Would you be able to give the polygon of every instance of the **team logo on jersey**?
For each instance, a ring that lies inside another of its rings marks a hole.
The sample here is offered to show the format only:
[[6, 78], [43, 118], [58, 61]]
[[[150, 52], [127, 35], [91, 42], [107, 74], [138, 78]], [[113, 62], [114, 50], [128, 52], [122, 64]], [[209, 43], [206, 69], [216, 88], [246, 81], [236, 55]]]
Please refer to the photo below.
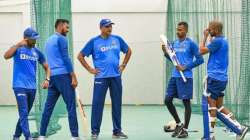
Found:
[[22, 60], [26, 60], [37, 61], [38, 60], [37, 55], [37, 54], [34, 56], [30, 56], [26, 54], [20, 54], [20, 59]]
[[103, 52], [107, 51], [106, 50], [106, 48], [107, 47], [104, 46], [100, 47], [100, 50]]
[[103, 46], [99, 49], [103, 52], [104, 52], [114, 49], [118, 48], [117, 47], [116, 43], [113, 43], [115, 44], [111, 44], [110, 46]]
[[111, 46], [116, 46], [116, 41], [114, 39], [111, 44]]
[[186, 52], [186, 49], [184, 48], [175, 48], [174, 50], [177, 52]]
[[187, 49], [186, 44], [186, 42], [180, 42], [182, 43], [177, 43], [174, 49], [176, 52], [186, 52], [186, 47]]

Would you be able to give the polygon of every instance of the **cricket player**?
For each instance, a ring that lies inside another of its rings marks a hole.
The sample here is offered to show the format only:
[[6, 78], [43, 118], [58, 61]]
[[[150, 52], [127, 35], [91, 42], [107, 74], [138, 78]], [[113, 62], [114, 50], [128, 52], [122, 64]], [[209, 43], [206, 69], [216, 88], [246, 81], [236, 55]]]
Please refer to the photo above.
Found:
[[[113, 138], [120, 138], [125, 139], [129, 137], [122, 132], [121, 123], [121, 116], [122, 94], [122, 79], [121, 75], [128, 63], [131, 55], [131, 49], [123, 39], [119, 36], [111, 34], [112, 30], [112, 26], [114, 23], [109, 19], [102, 19], [100, 22], [100, 26], [101, 34], [91, 39], [84, 47], [79, 54], [78, 57], [79, 60], [85, 69], [92, 74], [95, 75], [94, 84], [94, 89], [92, 105], [91, 127], [92, 131], [92, 139], [97, 139], [100, 132], [100, 128], [102, 120], [102, 117], [105, 100], [106, 93], [109, 88], [110, 93], [112, 104], [112, 109], [113, 131]], [[94, 69], [86, 62], [85, 57], [92, 55], [94, 65]], [[120, 52], [125, 53], [125, 57], [121, 65], [119, 65], [120, 57]]]
[[79, 140], [78, 130], [78, 126], [76, 110], [76, 106], [75, 89], [78, 83], [68, 51], [68, 40], [66, 36], [69, 30], [69, 21], [65, 19], [57, 19], [55, 24], [55, 28], [56, 32], [51, 36], [48, 39], [46, 43], [45, 51], [49, 66], [50, 66], [51, 70], [50, 84], [48, 89], [48, 93], [45, 105], [43, 112], [41, 121], [40, 134], [39, 140], [44, 140], [46, 135], [47, 127], [49, 123], [50, 118], [57, 101], [60, 95], [61, 95], [65, 103], [68, 112], [68, 116], [69, 126], [71, 132], [72, 140]]
[[26, 28], [23, 34], [24, 38], [18, 43], [10, 48], [4, 55], [4, 59], [9, 59], [13, 57], [14, 62], [13, 75], [13, 83], [12, 85], [16, 99], [18, 108], [19, 118], [16, 127], [15, 133], [12, 140], [19, 140], [19, 137], [23, 134], [26, 140], [33, 140], [29, 129], [28, 116], [33, 104], [36, 94], [36, 78], [37, 62], [39, 62], [43, 67], [46, 73], [46, 77], [43, 78], [45, 79], [42, 84], [42, 88], [48, 88], [49, 82], [50, 70], [47, 63], [46, 64], [45, 58], [41, 51], [35, 47], [36, 41], [39, 37], [39, 34], [35, 30], [31, 28]]
[[[248, 130], [248, 127], [243, 126], [237, 122], [232, 112], [223, 106], [224, 89], [225, 91], [228, 80], [228, 76], [227, 71], [228, 71], [229, 53], [229, 47], [228, 42], [226, 38], [223, 34], [223, 24], [219, 21], [211, 21], [208, 28], [204, 30], [204, 38], [200, 44], [200, 53], [203, 55], [209, 53], [209, 57], [207, 67], [207, 91], [210, 95], [208, 98], [210, 117], [210, 137], [214, 138], [214, 129], [216, 121], [216, 117], [220, 119], [225, 125], [232, 129], [237, 135], [237, 140], [243, 140]], [[212, 39], [211, 42], [207, 43], [209, 35]]]
[[[172, 134], [172, 137], [184, 138], [188, 137], [188, 133], [187, 131], [189, 124], [191, 116], [191, 105], [190, 100], [192, 99], [193, 95], [193, 78], [192, 69], [198, 66], [204, 62], [204, 61], [203, 57], [199, 54], [199, 50], [197, 45], [193, 40], [188, 37], [187, 38], [188, 28], [188, 24], [185, 22], [179, 22], [177, 28], [177, 35], [178, 39], [173, 42], [173, 48], [176, 53], [177, 58], [180, 64], [173, 68], [172, 72], [172, 76], [168, 83], [168, 87], [167, 87], [165, 99], [165, 103], [170, 113], [174, 119], [176, 123], [176, 128]], [[175, 107], [173, 103], [173, 98], [176, 98], [182, 100], [185, 108], [185, 118], [184, 125], [181, 121], [178, 115]], [[180, 71], [182, 71], [187, 80], [185, 83], [181, 77], [179, 70]], [[164, 45], [163, 44], [162, 49], [166, 57], [169, 59], [169, 57], [167, 53]], [[171, 131], [169, 130], [164, 125], [164, 130], [167, 132]]]

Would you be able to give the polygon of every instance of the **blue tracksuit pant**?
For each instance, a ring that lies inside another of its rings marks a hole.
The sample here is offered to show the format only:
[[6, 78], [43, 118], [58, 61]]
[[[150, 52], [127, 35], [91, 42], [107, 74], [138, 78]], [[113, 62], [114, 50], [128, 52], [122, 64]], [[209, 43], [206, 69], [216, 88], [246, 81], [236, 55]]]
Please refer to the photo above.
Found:
[[121, 115], [122, 95], [122, 86], [121, 77], [119, 76], [120, 77], [102, 78], [96, 78], [94, 82], [94, 90], [92, 103], [92, 107], [91, 124], [92, 134], [99, 134], [102, 120], [103, 110], [105, 101], [106, 93], [109, 88], [110, 92], [110, 95], [112, 103], [112, 113], [113, 129], [113, 133], [116, 133], [121, 132]]
[[42, 116], [41, 122], [40, 133], [41, 136], [45, 136], [46, 134], [48, 124], [54, 108], [59, 97], [61, 95], [66, 105], [68, 113], [69, 126], [71, 133], [72, 137], [78, 137], [78, 124], [77, 120], [76, 107], [75, 90], [72, 86], [71, 84], [72, 80], [70, 74], [61, 74], [63, 75], [59, 75], [51, 76], [49, 90], [48, 88], [48, 93], [44, 109]]
[[15, 138], [19, 138], [23, 132], [24, 135], [26, 140], [28, 140], [29, 137], [31, 137], [31, 134], [29, 129], [28, 118], [29, 113], [33, 105], [34, 99], [35, 99], [36, 89], [32, 89], [18, 88], [13, 88], [15, 95], [18, 107], [19, 119], [17, 123], [15, 132], [14, 136]]

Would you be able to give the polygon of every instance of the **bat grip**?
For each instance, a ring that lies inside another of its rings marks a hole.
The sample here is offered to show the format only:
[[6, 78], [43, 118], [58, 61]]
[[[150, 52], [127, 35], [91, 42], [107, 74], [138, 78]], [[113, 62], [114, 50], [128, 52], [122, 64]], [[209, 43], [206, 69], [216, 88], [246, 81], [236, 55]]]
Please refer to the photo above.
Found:
[[188, 82], [187, 81], [182, 71], [180, 71], [181, 76], [184, 82]]

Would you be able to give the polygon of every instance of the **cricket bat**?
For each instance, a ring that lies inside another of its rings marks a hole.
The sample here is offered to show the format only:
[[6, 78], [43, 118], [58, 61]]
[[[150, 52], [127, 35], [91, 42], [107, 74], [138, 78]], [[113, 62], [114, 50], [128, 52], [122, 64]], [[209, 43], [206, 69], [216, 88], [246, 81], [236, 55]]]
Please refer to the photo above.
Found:
[[76, 92], [76, 98], [78, 106], [79, 111], [81, 118], [83, 130], [83, 134], [85, 137], [88, 136], [89, 132], [89, 129], [88, 120], [85, 112], [83, 103], [81, 99], [80, 98], [79, 92], [77, 90]]
[[[179, 61], [178, 60], [175, 52], [173, 48], [171, 43], [170, 42], [166, 37], [165, 35], [160, 35], [161, 42], [163, 43], [170, 58], [174, 66], [175, 66], [179, 65]], [[179, 71], [182, 78], [185, 83], [187, 81], [182, 71]]]

